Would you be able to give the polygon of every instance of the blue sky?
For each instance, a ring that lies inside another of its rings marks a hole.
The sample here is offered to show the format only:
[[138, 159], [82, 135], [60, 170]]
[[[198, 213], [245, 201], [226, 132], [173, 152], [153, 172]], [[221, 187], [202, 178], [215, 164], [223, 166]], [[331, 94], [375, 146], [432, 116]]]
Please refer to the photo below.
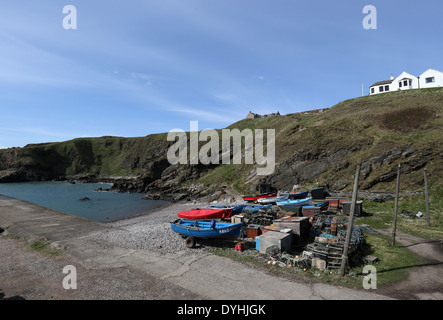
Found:
[[[370, 85], [376, 81], [389, 79], [390, 74], [398, 75], [404, 71], [418, 75], [430, 67], [443, 71], [443, 23], [441, 19], [442, 0], [406, 1], [315, 0], [309, 1], [279, 0], [200, 0], [60, 1], [2, 0], [0, 6], [0, 148], [44, 142], [63, 141], [78, 137], [94, 137], [108, 135], [132, 137], [167, 131], [178, 128], [188, 131], [191, 120], [199, 120], [199, 129], [222, 128], [245, 117], [248, 112], [267, 113], [279, 111], [284, 114], [332, 106], [341, 101], [361, 96], [363, 83], [366, 95]], [[65, 16], [62, 11], [65, 5], [74, 5], [77, 10], [77, 30], [64, 30], [62, 23]], [[365, 30], [361, 24], [366, 15], [362, 12], [365, 5], [374, 5], [377, 9], [377, 30]]]

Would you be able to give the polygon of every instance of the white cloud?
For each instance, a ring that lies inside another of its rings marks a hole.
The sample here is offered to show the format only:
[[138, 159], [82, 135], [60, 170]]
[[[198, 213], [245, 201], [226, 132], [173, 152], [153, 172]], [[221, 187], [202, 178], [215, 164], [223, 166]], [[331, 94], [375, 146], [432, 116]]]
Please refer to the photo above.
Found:
[[46, 48], [32, 44], [31, 42], [16, 36], [0, 34], [0, 43], [3, 48], [0, 53], [0, 58], [2, 62], [2, 67], [0, 73], [0, 82], [9, 85], [19, 86], [34, 85], [38, 85], [62, 87], [90, 87], [105, 84], [107, 77], [74, 58], [72, 56], [55, 53]]
[[19, 128], [2, 128], [2, 130], [4, 130], [12, 132], [25, 133], [29, 133], [35, 135], [47, 136], [64, 139], [71, 139], [79, 136], [79, 134], [73, 133], [63, 132], [57, 131], [53, 131], [43, 127], [23, 127]]
[[224, 123], [230, 124], [239, 120], [239, 118], [234, 115], [228, 116], [226, 112], [215, 112], [205, 111], [200, 109], [196, 109], [183, 107], [173, 108], [168, 111], [181, 113], [189, 115], [194, 118], [190, 120], [205, 120], [213, 122]]

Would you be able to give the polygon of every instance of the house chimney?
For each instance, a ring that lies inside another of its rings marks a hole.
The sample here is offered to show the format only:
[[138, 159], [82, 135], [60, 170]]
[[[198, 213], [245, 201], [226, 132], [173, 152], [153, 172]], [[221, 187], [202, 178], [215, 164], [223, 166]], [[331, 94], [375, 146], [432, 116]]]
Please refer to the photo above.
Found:
[[391, 74], [390, 80], [394, 80], [394, 77], [392, 73]]

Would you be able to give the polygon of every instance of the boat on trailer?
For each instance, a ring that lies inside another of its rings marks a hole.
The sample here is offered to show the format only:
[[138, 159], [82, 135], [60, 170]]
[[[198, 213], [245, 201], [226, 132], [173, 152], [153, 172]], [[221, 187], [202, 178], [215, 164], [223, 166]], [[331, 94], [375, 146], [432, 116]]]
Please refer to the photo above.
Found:
[[218, 222], [214, 220], [208, 221], [190, 220], [178, 219], [170, 223], [173, 231], [178, 233], [185, 237], [187, 246], [191, 248], [195, 246], [196, 238], [206, 239], [213, 238], [232, 238], [239, 237], [242, 229], [242, 223], [236, 223]]

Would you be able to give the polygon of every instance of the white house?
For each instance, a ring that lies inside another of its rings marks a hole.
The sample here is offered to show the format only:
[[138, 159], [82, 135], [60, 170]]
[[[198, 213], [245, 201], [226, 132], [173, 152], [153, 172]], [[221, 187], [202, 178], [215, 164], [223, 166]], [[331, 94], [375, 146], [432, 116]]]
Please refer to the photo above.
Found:
[[436, 70], [430, 68], [422, 74], [419, 78], [419, 88], [443, 87], [443, 72]]
[[394, 91], [425, 88], [439, 87], [443, 87], [443, 72], [430, 68], [429, 69], [417, 77], [411, 74], [404, 72], [394, 79], [392, 74], [390, 80], [380, 81], [373, 84], [370, 88], [370, 95]]

